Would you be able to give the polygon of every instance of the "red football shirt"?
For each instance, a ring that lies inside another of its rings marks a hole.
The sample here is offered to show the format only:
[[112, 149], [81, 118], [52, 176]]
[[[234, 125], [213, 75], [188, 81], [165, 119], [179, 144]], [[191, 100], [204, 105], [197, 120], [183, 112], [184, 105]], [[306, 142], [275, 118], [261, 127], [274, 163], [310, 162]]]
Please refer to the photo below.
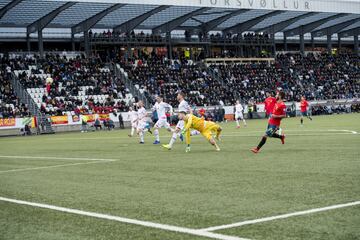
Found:
[[305, 100], [303, 101], [301, 101], [300, 104], [301, 112], [306, 112], [307, 111], [307, 107], [309, 106], [308, 102]]
[[[272, 115], [285, 115], [286, 111], [286, 106], [284, 102], [279, 102], [281, 103], [276, 103], [273, 110]], [[275, 118], [271, 117], [268, 122], [271, 125], [280, 126], [281, 120], [281, 118]]]
[[266, 98], [264, 102], [265, 104], [265, 109], [267, 114], [270, 115], [268, 114], [272, 113], [273, 110], [276, 103], [276, 98], [274, 97], [269, 97], [267, 98]]

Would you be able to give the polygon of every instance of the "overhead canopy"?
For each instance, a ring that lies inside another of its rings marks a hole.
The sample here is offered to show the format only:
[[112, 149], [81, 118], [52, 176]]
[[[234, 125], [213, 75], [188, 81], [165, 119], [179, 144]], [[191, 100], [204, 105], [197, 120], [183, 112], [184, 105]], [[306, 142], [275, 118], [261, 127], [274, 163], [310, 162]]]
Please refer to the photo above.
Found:
[[48, 0], [0, 0], [0, 27], [27, 28], [28, 33], [45, 28], [70, 28], [74, 34], [91, 28], [96, 29], [114, 29], [124, 31], [130, 31], [134, 29], [149, 29], [159, 33], [163, 33], [175, 30], [195, 30], [205, 32], [216, 30], [233, 33], [240, 33], [245, 31], [284, 32], [289, 36], [312, 32], [315, 37], [342, 32], [343, 36], [348, 36], [359, 34], [360, 22], [360, 0], [285, 0], [176, 0], [80, 0], [76, 1]]

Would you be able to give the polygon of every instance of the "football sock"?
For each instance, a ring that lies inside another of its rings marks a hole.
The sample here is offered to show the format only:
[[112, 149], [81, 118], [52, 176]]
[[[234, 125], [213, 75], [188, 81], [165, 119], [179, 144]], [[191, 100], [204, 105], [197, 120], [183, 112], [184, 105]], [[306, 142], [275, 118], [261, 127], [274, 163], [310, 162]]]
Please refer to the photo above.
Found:
[[170, 143], [169, 144], [171, 148], [175, 142], [177, 138], [178, 133], [177, 135], [177, 133], [173, 133], [172, 138], [170, 139]]
[[257, 147], [257, 149], [259, 149], [266, 143], [267, 139], [267, 137], [262, 137], [262, 139]]
[[160, 141], [159, 134], [159, 130], [157, 129], [154, 130], [155, 139], [156, 141]]
[[141, 131], [139, 132], [140, 138], [140, 142], [144, 142], [144, 135], [143, 131]]

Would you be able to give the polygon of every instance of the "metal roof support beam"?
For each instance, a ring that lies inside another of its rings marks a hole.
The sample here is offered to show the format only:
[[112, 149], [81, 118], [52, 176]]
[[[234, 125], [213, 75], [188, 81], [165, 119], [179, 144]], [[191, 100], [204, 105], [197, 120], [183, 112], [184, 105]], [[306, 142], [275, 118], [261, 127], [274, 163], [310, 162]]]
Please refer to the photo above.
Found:
[[328, 53], [331, 53], [332, 49], [332, 34], [327, 34], [327, 49]]
[[276, 56], [276, 50], [277, 52], [275, 39], [275, 34], [271, 34], [271, 39], [273, 46], [273, 56]]
[[26, 38], [27, 46], [27, 51], [30, 52], [31, 50], [31, 44], [29, 35], [28, 34]]
[[292, 24], [298, 21], [317, 14], [319, 13], [311, 12], [283, 21], [280, 22], [258, 30], [255, 31], [258, 33], [260, 32], [274, 34], [281, 31]]
[[89, 57], [91, 53], [90, 46], [89, 38], [89, 34], [87, 30], [84, 33], [84, 48], [86, 56]]
[[38, 30], [38, 49], [40, 56], [40, 58], [44, 58], [44, 54], [43, 39], [43, 35], [42, 30]]
[[315, 47], [315, 43], [314, 38], [311, 34], [311, 46], [313, 50]]
[[17, 5], [21, 2], [23, 1], [21, 0], [14, 0], [12, 1], [11, 1], [6, 5], [2, 8], [0, 10], [0, 19], [11, 9]]
[[281, 11], [277, 10], [279, 11], [274, 11], [260, 16], [245, 22], [237, 24], [233, 26], [227, 28], [222, 31], [225, 33], [242, 33], [250, 29], [257, 24], [270, 17], [276, 16], [277, 15], [283, 13], [283, 11]]
[[171, 6], [160, 6], [150, 11], [140, 15], [121, 24], [114, 27], [113, 30], [115, 32], [124, 32], [128, 33], [130, 32], [137, 27], [147, 19], [153, 15], [166, 9], [170, 7]]
[[305, 51], [304, 35], [305, 34], [300, 34], [300, 51], [301, 55], [304, 55]]
[[211, 8], [205, 7], [204, 7], [179, 17], [175, 19], [160, 25], [152, 29], [152, 32], [155, 33], [165, 33], [170, 32], [183, 23], [187, 20], [194, 16], [198, 15], [210, 9]]
[[340, 24], [333, 25], [326, 28], [324, 28], [311, 32], [312, 35], [316, 37], [320, 37], [325, 35], [332, 34], [336, 33], [355, 23], [356, 22], [360, 21], [360, 18], [355, 18], [357, 19], [354, 19], [339, 23]]
[[327, 22], [347, 15], [348, 14], [340, 13], [342, 14], [337, 14], [329, 17], [312, 22], [308, 24], [302, 25], [298, 27], [285, 31], [284, 34], [289, 37], [304, 34], [310, 32], [323, 24]]
[[283, 38], [284, 46], [284, 51], [288, 51], [287, 38], [284, 34]]
[[354, 51], [357, 56], [360, 56], [359, 45], [359, 37], [358, 35], [354, 35]]
[[343, 31], [339, 32], [338, 35], [342, 36], [340, 37], [345, 37], [359, 35], [360, 33], [360, 27], [357, 27]]
[[248, 9], [241, 9], [229, 13], [225, 15], [214, 19], [210, 21], [204, 23], [199, 26], [203, 33], [206, 33], [214, 29], [219, 25], [224, 22], [233, 17], [239, 15], [248, 11], [251, 11]]
[[74, 53], [75, 49], [75, 38], [74, 34], [71, 34], [71, 42], [72, 50]]
[[76, 33], [86, 32], [90, 29], [98, 22], [107, 15], [112, 12], [126, 5], [124, 4], [116, 4], [102, 11], [83, 21], [79, 23], [71, 28], [72, 34], [78, 34]]
[[27, 27], [27, 34], [30, 34], [39, 30], [41, 30], [45, 28], [55, 17], [63, 11], [72, 6], [77, 2], [68, 2], [54, 10], [41, 18], [37, 20], [31, 24]]

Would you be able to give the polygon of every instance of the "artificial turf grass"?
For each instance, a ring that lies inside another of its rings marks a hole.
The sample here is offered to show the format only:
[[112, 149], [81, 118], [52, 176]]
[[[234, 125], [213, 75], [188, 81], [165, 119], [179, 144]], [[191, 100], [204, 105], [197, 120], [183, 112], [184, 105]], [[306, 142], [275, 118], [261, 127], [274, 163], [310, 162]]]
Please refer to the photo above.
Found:
[[[221, 144], [222, 152], [217, 153], [200, 137], [194, 137], [192, 153], [184, 154], [184, 144], [177, 143], [171, 152], [151, 144], [152, 136], [148, 137], [146, 146], [139, 146], [136, 139], [126, 138], [127, 131], [101, 132], [83, 134], [75, 133], [25, 138], [14, 138], [0, 139], [3, 155], [12, 155], [107, 158], [119, 159], [117, 162], [40, 170], [11, 174], [0, 174], [0, 196], [32, 201], [104, 213], [174, 225], [198, 228], [231, 223], [256, 218], [358, 200], [360, 193], [358, 186], [359, 178], [359, 135], [326, 131], [337, 129], [360, 130], [358, 114], [347, 115], [316, 117], [313, 122], [306, 122], [304, 127], [300, 127], [297, 119], [284, 119], [283, 131], [289, 134], [286, 144], [282, 146], [277, 139], [270, 139], [260, 154], [254, 155], [248, 150], [259, 141], [266, 124], [265, 120], [249, 121], [249, 127], [236, 130], [234, 123], [222, 124], [224, 128], [224, 136]], [[166, 141], [170, 138], [162, 136], [162, 142]], [[14, 161], [15, 168], [20, 161]], [[293, 136], [301, 133], [305, 136]], [[3, 162], [0, 158], [0, 168]]]

